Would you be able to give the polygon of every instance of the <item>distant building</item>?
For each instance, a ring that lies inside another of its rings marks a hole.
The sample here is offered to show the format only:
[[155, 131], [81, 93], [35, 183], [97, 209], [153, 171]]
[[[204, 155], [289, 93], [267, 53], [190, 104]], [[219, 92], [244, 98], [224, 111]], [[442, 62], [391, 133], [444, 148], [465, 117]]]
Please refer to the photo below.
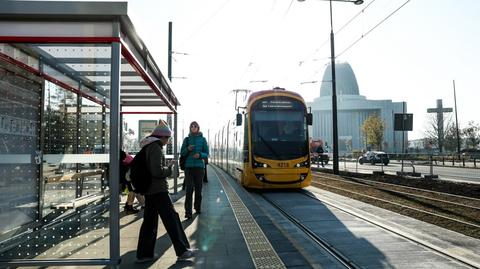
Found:
[[[403, 109], [403, 103], [390, 100], [369, 100], [359, 94], [359, 89], [355, 75], [351, 67], [348, 63], [336, 63], [336, 79], [338, 130], [339, 140], [339, 152], [344, 154], [353, 150], [361, 150], [369, 148], [361, 131], [360, 127], [370, 115], [377, 114], [385, 122], [384, 139], [382, 150], [389, 152], [402, 152], [402, 131], [393, 131], [394, 113], [402, 113]], [[312, 109], [314, 115], [313, 130], [312, 135], [313, 139], [321, 139], [331, 146], [332, 136], [332, 120], [331, 107], [332, 101], [331, 92], [331, 69], [329, 64], [324, 73], [320, 90], [320, 97], [315, 98], [313, 102], [308, 104]], [[407, 148], [408, 132], [404, 133], [405, 148]], [[405, 101], [405, 113], [407, 110], [407, 106]]]
[[408, 141], [408, 152], [411, 153], [426, 153], [439, 152], [439, 149], [437, 144], [427, 138], [422, 138], [418, 139], [415, 139]]

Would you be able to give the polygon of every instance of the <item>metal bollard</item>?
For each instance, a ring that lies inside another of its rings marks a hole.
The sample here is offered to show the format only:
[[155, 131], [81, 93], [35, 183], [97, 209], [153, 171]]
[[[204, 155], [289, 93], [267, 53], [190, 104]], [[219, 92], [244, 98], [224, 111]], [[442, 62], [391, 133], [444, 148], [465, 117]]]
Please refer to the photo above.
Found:
[[381, 171], [384, 172], [384, 166], [383, 168], [384, 164], [384, 158], [382, 155], [381, 162]]
[[433, 156], [432, 155], [428, 156], [430, 157], [430, 175], [433, 175]]
[[355, 168], [355, 172], [358, 173], [358, 158], [355, 162], [356, 166]]

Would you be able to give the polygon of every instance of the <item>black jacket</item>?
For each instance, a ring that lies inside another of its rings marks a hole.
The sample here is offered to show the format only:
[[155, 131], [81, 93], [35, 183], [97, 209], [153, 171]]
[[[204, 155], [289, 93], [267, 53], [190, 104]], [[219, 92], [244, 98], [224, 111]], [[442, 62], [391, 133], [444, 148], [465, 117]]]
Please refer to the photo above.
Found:
[[166, 161], [162, 149], [163, 147], [160, 141], [156, 141], [146, 145], [146, 154], [147, 166], [152, 178], [152, 182], [146, 194], [153, 194], [161, 192], [168, 192], [168, 188], [167, 177], [171, 176], [172, 172], [172, 167], [166, 165]]

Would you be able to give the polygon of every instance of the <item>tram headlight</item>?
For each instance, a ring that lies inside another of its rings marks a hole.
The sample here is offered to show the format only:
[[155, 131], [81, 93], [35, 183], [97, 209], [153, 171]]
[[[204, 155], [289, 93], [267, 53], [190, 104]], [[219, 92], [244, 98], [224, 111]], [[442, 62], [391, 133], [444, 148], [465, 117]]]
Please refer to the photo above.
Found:
[[269, 166], [268, 164], [256, 161], [254, 161], [253, 164], [254, 168], [268, 168]]
[[298, 167], [309, 167], [309, 163], [310, 164], [308, 160], [306, 161], [304, 161], [296, 164], [295, 166]]
[[256, 178], [261, 181], [265, 181], [266, 180], [264, 176], [264, 174], [255, 174]]

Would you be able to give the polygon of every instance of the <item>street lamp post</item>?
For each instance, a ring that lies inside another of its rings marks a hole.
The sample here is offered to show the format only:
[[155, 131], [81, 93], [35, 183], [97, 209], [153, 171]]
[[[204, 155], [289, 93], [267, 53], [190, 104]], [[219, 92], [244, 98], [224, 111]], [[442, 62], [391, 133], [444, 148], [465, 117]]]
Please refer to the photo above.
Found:
[[[359, 5], [363, 4], [364, 0], [328, 0], [330, 3], [330, 24], [331, 30], [330, 35], [331, 57], [331, 69], [332, 91], [332, 107], [333, 139], [332, 143], [333, 149], [333, 173], [339, 175], [339, 166], [338, 143], [338, 133], [337, 110], [337, 106], [336, 83], [335, 60], [335, 50], [334, 37], [333, 26], [332, 3], [333, 1], [340, 2], [348, 2], [356, 4], [354, 5]], [[306, 0], [298, 0], [300, 3]]]

